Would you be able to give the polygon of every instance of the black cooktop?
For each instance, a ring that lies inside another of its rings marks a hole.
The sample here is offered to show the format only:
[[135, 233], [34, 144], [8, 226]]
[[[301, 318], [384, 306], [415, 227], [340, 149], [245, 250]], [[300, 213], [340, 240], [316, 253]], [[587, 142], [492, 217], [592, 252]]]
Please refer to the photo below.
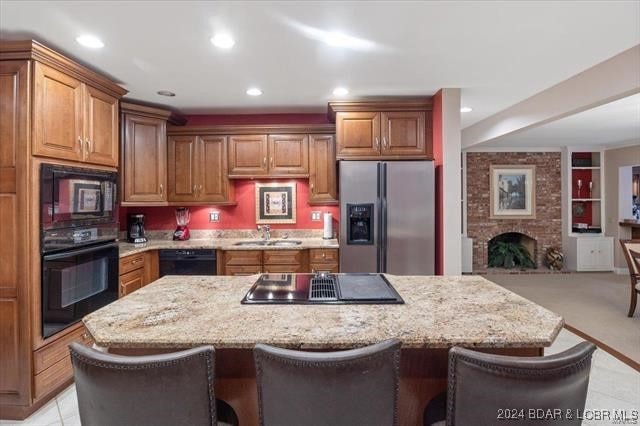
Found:
[[382, 274], [336, 274], [321, 273], [317, 274], [263, 274], [250, 289], [240, 303], [244, 304], [403, 304], [404, 302], [398, 293]]

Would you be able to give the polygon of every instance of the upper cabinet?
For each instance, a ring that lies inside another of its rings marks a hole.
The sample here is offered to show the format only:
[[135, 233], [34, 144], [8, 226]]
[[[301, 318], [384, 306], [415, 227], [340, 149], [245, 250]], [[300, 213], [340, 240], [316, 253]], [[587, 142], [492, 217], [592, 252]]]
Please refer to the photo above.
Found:
[[263, 135], [257, 134], [255, 135], [243, 135], [229, 136], [229, 177], [234, 178], [261, 177], [309, 177], [309, 157], [308, 134], [281, 134]]
[[229, 156], [228, 160], [230, 177], [266, 176], [269, 172], [268, 167], [267, 140], [267, 136], [263, 134], [256, 134], [252, 135], [234, 135], [229, 137]]
[[121, 154], [122, 158], [121, 179], [121, 205], [167, 205], [167, 148], [166, 123], [172, 115], [170, 111], [122, 101], [121, 106], [122, 113], [121, 122]]
[[431, 98], [396, 98], [384, 100], [355, 102], [351, 101], [331, 102], [329, 106], [329, 114], [336, 122], [336, 159], [368, 160], [387, 159], [432, 159], [431, 126]]
[[114, 167], [118, 167], [118, 98], [127, 91], [112, 83], [109, 86], [109, 91], [96, 88], [90, 79], [83, 79], [83, 73], [62, 71], [56, 67], [35, 61], [34, 68], [33, 151], [33, 155]]
[[269, 135], [268, 140], [269, 170], [269, 175], [281, 175], [291, 177], [299, 176], [306, 177], [309, 175], [309, 135]]
[[335, 151], [335, 140], [334, 135], [330, 134], [324, 135], [310, 135], [309, 138], [309, 204], [338, 204], [337, 187], [337, 167]]
[[167, 163], [168, 175], [168, 201], [186, 204], [233, 204], [233, 187], [229, 182], [227, 175], [227, 137], [213, 135], [209, 136], [185, 135], [178, 135], [168, 137], [168, 159]]

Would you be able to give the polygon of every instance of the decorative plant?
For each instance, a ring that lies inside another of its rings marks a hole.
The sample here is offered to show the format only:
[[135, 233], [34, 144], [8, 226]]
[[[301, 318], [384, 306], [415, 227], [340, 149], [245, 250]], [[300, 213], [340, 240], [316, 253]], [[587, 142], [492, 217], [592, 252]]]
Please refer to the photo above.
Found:
[[489, 247], [488, 266], [491, 267], [500, 267], [510, 269], [517, 267], [524, 268], [537, 268], [531, 257], [527, 249], [520, 243], [497, 241]]

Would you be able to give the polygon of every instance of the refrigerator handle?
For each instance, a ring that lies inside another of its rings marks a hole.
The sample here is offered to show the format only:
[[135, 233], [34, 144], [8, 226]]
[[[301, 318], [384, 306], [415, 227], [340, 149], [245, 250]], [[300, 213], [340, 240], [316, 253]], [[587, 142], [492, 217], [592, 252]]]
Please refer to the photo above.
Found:
[[381, 221], [380, 219], [381, 227], [381, 268], [381, 272], [387, 272], [387, 163], [382, 163], [382, 183], [381, 212]]
[[382, 192], [381, 187], [382, 183], [381, 170], [382, 166], [379, 161], [376, 166], [377, 166], [377, 201], [376, 208], [378, 216], [378, 226], [375, 230], [376, 235], [374, 235], [374, 239], [376, 246], [376, 272], [382, 272], [382, 222], [381, 224], [382, 218]]

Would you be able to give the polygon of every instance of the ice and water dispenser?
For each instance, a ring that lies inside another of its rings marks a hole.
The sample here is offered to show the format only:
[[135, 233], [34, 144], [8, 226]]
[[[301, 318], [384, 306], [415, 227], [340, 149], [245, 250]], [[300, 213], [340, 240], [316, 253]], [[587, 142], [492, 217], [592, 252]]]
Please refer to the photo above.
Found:
[[374, 219], [374, 203], [369, 204], [347, 204], [347, 215], [348, 219], [347, 226], [347, 244], [356, 245], [373, 245]]

